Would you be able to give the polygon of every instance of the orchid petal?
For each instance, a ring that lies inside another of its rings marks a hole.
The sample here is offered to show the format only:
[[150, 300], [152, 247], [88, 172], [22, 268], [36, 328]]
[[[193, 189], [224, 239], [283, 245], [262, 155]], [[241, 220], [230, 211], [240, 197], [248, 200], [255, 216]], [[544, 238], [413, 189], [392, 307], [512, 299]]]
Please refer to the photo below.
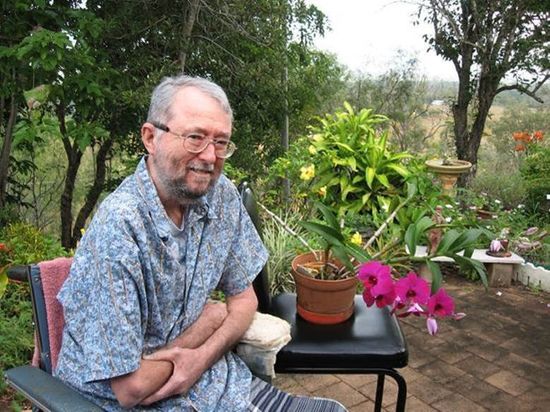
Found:
[[453, 319], [455, 320], [459, 320], [464, 318], [465, 316], [466, 318], [466, 313], [460, 312], [458, 313], [453, 314]]
[[438, 327], [436, 319], [433, 317], [429, 316], [427, 319], [427, 327], [429, 334], [433, 336], [434, 335], [437, 333]]

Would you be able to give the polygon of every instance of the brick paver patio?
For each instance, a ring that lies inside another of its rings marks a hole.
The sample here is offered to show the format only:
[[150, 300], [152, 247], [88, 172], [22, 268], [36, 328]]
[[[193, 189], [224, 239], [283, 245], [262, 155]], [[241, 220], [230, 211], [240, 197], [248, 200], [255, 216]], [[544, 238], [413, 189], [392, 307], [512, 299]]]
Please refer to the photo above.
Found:
[[[520, 286], [499, 289], [491, 288], [487, 291], [480, 285], [468, 282], [456, 276], [446, 276], [444, 287], [455, 298], [456, 312], [467, 312], [467, 317], [457, 322], [448, 320], [439, 322], [440, 330], [437, 336], [431, 337], [426, 333], [424, 320], [414, 317], [402, 319], [402, 326], [409, 344], [409, 367], [400, 370], [406, 379], [408, 387], [406, 411], [410, 412], [429, 411], [456, 412], [495, 411], [550, 411], [550, 293], [537, 293]], [[376, 383], [376, 377], [372, 375], [309, 375], [281, 374], [274, 381], [275, 385], [292, 393], [328, 397], [339, 400], [352, 412], [373, 411]], [[383, 407], [386, 412], [395, 410], [396, 386], [391, 378], [386, 378]]]

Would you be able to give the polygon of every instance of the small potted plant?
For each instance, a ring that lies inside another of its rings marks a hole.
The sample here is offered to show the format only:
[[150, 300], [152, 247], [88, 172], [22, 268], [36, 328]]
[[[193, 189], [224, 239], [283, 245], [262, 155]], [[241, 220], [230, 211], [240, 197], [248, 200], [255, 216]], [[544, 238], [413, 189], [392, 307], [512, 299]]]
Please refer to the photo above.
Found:
[[323, 238], [327, 236], [332, 237], [332, 241], [324, 241], [325, 247], [320, 251], [309, 250], [309, 252], [297, 255], [292, 261], [291, 270], [296, 287], [297, 299], [297, 311], [300, 316], [310, 322], [320, 324], [333, 324], [342, 322], [348, 319], [354, 313], [354, 299], [357, 287], [357, 282], [355, 278], [355, 267], [349, 257], [345, 247], [346, 242], [336, 218], [326, 206], [318, 202], [317, 207], [323, 214], [326, 224], [315, 222], [301, 222], [302, 226], [314, 233], [320, 234]]

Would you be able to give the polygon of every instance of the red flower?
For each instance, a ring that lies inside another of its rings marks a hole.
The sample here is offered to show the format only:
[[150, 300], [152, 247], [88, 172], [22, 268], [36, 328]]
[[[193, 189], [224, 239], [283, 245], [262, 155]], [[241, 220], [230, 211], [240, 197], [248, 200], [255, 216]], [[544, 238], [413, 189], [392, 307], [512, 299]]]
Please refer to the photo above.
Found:
[[454, 311], [454, 303], [451, 297], [446, 293], [444, 289], [439, 289], [436, 293], [429, 298], [427, 306], [428, 308], [428, 316], [437, 316], [442, 317], [449, 316], [453, 315]]
[[526, 149], [524, 145], [520, 143], [518, 144], [516, 144], [514, 150], [517, 151], [524, 151]]
[[542, 141], [544, 136], [544, 133], [540, 130], [533, 132], [533, 138], [538, 141]]
[[380, 277], [387, 276], [389, 277], [392, 269], [388, 266], [383, 265], [378, 261], [371, 261], [361, 265], [357, 277], [362, 281], [364, 285], [367, 289], [375, 286], [378, 282]]
[[[385, 306], [393, 304], [396, 298], [396, 294], [393, 282], [392, 277], [388, 275], [378, 278], [378, 283], [370, 289], [370, 293], [372, 297], [376, 303], [377, 307], [381, 308]], [[368, 302], [366, 302], [368, 307]]]
[[430, 295], [430, 287], [426, 281], [415, 274], [415, 273], [409, 272], [406, 277], [398, 280], [395, 285], [395, 291], [401, 302], [406, 303], [412, 302], [413, 303], [426, 304]]

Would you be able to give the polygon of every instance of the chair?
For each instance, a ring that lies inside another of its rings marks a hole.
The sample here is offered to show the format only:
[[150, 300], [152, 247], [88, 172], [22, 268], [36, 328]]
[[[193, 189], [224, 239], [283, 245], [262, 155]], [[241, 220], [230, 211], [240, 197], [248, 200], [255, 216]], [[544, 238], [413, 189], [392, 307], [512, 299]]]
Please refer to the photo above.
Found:
[[[270, 296], [268, 285], [268, 272], [265, 266], [253, 283], [259, 302], [259, 310], [280, 317], [290, 323], [292, 340], [278, 352], [275, 371], [279, 373], [303, 373], [374, 374], [378, 375], [375, 399], [375, 411], [381, 411], [385, 376], [389, 375], [396, 381], [398, 388], [396, 411], [404, 411], [407, 391], [406, 382], [396, 369], [405, 367], [408, 362], [408, 351], [406, 342], [396, 317], [390, 314], [388, 308], [380, 309], [374, 306], [368, 309], [359, 294], [355, 299], [355, 313], [348, 321], [334, 325], [317, 325], [306, 322], [296, 314], [296, 295], [289, 293], [282, 293], [276, 296]], [[238, 186], [244, 205], [261, 237], [262, 231], [256, 200], [248, 183], [244, 182]]]
[[[46, 301], [40, 269], [39, 265], [27, 265], [23, 266], [14, 266], [8, 270], [8, 278], [20, 281], [28, 280], [30, 286], [34, 321], [35, 325], [38, 360], [39, 367], [28, 365], [13, 368], [3, 372], [6, 382], [26, 397], [33, 404], [33, 410], [37, 410], [57, 412], [71, 412], [75, 411], [98, 412], [103, 410], [85, 398], [60, 380], [51, 375], [53, 367], [52, 362], [52, 352], [50, 344], [50, 330], [55, 331], [60, 336], [62, 325], [55, 326], [50, 329], [48, 322], [48, 313], [46, 309]], [[59, 276], [66, 277], [67, 273], [60, 273]], [[62, 283], [62, 279], [58, 279], [57, 285]], [[56, 290], [50, 290], [49, 293], [56, 293]]]

